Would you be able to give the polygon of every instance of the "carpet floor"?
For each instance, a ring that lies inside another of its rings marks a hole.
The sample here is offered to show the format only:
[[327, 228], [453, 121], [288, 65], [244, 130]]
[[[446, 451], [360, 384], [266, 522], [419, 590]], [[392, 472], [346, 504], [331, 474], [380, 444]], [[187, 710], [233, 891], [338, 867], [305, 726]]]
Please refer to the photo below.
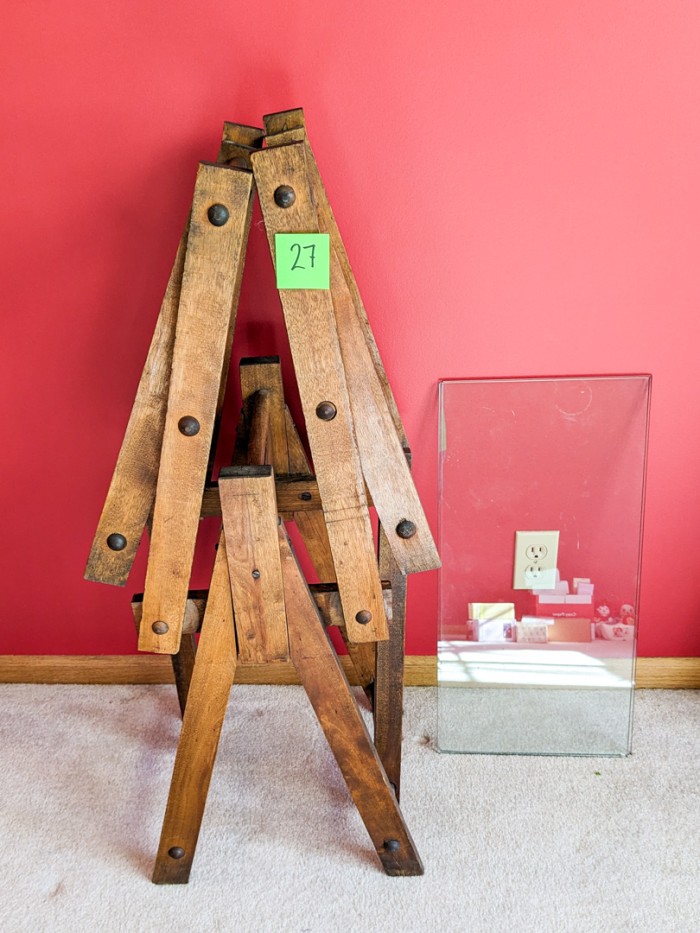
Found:
[[402, 809], [427, 871], [421, 878], [385, 877], [301, 687], [238, 686], [233, 689], [189, 886], [154, 886], [150, 881], [180, 725], [174, 688], [165, 686], [59, 686], [1, 685], [0, 694], [1, 879], [0, 928], [4, 933], [70, 931], [288, 933], [440, 931], [460, 933], [600, 933], [700, 931], [700, 692], [647, 690], [636, 694], [633, 755], [623, 759], [450, 755], [435, 751], [436, 698], [434, 689], [412, 688], [406, 692]]

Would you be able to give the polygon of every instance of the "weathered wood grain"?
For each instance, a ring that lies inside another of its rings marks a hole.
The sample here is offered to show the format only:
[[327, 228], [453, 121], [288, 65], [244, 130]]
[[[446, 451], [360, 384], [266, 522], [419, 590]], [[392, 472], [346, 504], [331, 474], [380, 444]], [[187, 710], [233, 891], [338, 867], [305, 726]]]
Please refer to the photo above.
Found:
[[[336, 574], [325, 519], [321, 510], [307, 511], [299, 509], [294, 513], [294, 518], [310, 558], [321, 581], [331, 583], [336, 581]], [[289, 472], [296, 474], [311, 473], [311, 467], [304, 448], [288, 409], [285, 409]], [[320, 506], [320, 500], [317, 495], [314, 501]], [[304, 502], [299, 498], [298, 505]]]
[[392, 595], [391, 612], [389, 616], [389, 640], [377, 645], [376, 660], [376, 674], [373, 696], [374, 722], [374, 744], [398, 799], [400, 799], [403, 723], [403, 689], [405, 654], [405, 627], [407, 579], [399, 569], [383, 528], [379, 528], [379, 564], [381, 577], [390, 582]]
[[[343, 615], [337, 584], [316, 583], [308, 585], [323, 620], [325, 626], [344, 626], [345, 622]], [[208, 590], [190, 590], [188, 594], [187, 606], [183, 626], [183, 635], [195, 634], [200, 631], [201, 623], [205, 613], [208, 597]], [[392, 594], [389, 582], [383, 582], [383, 596], [386, 615], [390, 618], [392, 611]], [[140, 623], [142, 603], [142, 594], [135, 594], [132, 598], [132, 609], [138, 627]], [[224, 546], [223, 530], [220, 540], [219, 549]], [[216, 573], [219, 564], [214, 565]]]
[[[179, 245], [129, 419], [103, 509], [91, 548], [85, 572], [85, 580], [124, 586], [129, 575], [154, 498], [159, 466], [178, 309], [189, 227], [189, 219]], [[113, 534], [125, 538], [125, 546], [113, 551], [107, 542]]]
[[173, 671], [181, 714], [184, 717], [196, 655], [196, 642], [193, 635], [184, 635], [181, 639], [179, 651], [172, 656]]
[[[250, 155], [262, 147], [264, 132], [259, 128], [226, 121], [223, 126], [222, 139], [216, 163], [236, 168], [251, 170]], [[228, 379], [236, 316], [234, 313], [231, 317], [227, 335], [219, 394], [217, 402], [217, 412], [209, 459], [208, 477], [211, 478], [211, 471], [217, 445], [219, 428]], [[242, 278], [240, 273], [235, 285], [234, 306], [237, 308]]]
[[[275, 146], [301, 138], [305, 140], [308, 176], [320, 230], [329, 234], [331, 242], [331, 289], [358, 446], [364, 477], [400, 568], [405, 574], [439, 568], [440, 560], [403, 452], [407, 444], [406, 436], [350, 265], [316, 162], [305, 134], [303, 111], [298, 109], [265, 117], [268, 146]], [[411, 521], [416, 528], [410, 538], [402, 538], [394, 531], [402, 521]]]
[[263, 123], [265, 128], [266, 142], [272, 136], [280, 133], [305, 127], [303, 108], [294, 108], [287, 110], [263, 115]]
[[[323, 290], [281, 290], [280, 294], [331, 548], [349, 635], [353, 642], [374, 641], [388, 637], [373, 540], [359, 458], [355, 444], [350, 406], [330, 294]], [[318, 226], [306, 178], [305, 149], [303, 143], [261, 151], [252, 156], [253, 168], [274, 262], [274, 234], [284, 232], [313, 232]], [[274, 192], [281, 184], [290, 185], [296, 193], [296, 201], [285, 210], [274, 203]], [[337, 413], [331, 420], [321, 420], [315, 411], [321, 402], [331, 402]]]
[[299, 568], [284, 530], [281, 526], [278, 530], [288, 619], [291, 657], [316, 714], [385, 871], [390, 875], [422, 875], [423, 868], [393, 791], [351, 692], [343, 670], [324, 630], [313, 599]]
[[228, 467], [220, 472], [219, 481], [223, 518], [240, 662], [255, 663], [284, 660], [289, 657], [286, 617], [277, 534], [278, 521], [273, 472], [270, 466]]
[[[285, 513], [293, 513], [303, 511], [321, 510], [321, 502], [316, 478], [307, 474], [275, 475], [275, 482], [279, 511]], [[211, 483], [205, 488], [202, 501], [201, 517], [213, 517], [221, 515], [221, 508], [219, 492], [217, 483]], [[245, 465], [247, 461], [247, 442], [245, 455], [235, 465]]]
[[[324, 515], [319, 511], [300, 511], [294, 514], [294, 518], [309, 556], [320, 579], [328, 583], [335, 583], [336, 577]], [[375, 643], [369, 642], [354, 644], [349, 638], [341, 610], [340, 619], [330, 624], [337, 624], [356, 673], [358, 681], [371, 697], [370, 685], [374, 682], [375, 670]], [[311, 469], [304, 449], [290, 415], [287, 410], [288, 425], [287, 429], [290, 469], [295, 470]], [[389, 616], [385, 590], [385, 613]]]
[[303, 140], [307, 148], [307, 162], [309, 182], [317, 211], [320, 231], [329, 233], [332, 247], [336, 252], [340, 261], [363, 333], [402, 447], [408, 448], [408, 441], [375, 339], [351, 267], [317, 164], [306, 133], [304, 114], [302, 107], [293, 110], [267, 115], [263, 119], [266, 132], [266, 146], [273, 147]]
[[254, 393], [250, 400], [252, 404], [253, 414], [251, 421], [246, 456], [248, 466], [267, 464], [268, 450], [270, 443], [271, 406], [271, 392], [267, 389], [260, 389]]
[[207, 606], [190, 686], [153, 876], [154, 883], [188, 883], [230, 690], [236, 670], [236, 651], [230, 590], [224, 548], [220, 548], [217, 554]]
[[[252, 177], [250, 172], [202, 163], [199, 170], [192, 211], [178, 317], [165, 428], [156, 495], [139, 646], [140, 650], [174, 654], [178, 650], [200, 512], [229, 330], [235, 313], [252, 207]], [[228, 221], [220, 227], [209, 222], [208, 211], [213, 204], [223, 204], [229, 212]], [[183, 417], [194, 417], [200, 426], [198, 432], [188, 437], [180, 428]]]
[[[387, 539], [400, 569], [405, 574], [435, 569], [440, 566], [440, 560], [397, 433], [355, 311], [350, 292], [342, 272], [336, 251], [331, 250], [331, 288], [339, 338], [345, 369], [356, 437], [364, 477], [379, 517], [387, 533]], [[410, 537], [401, 537], [397, 531], [405, 521], [413, 525]]]
[[269, 448], [267, 452], [267, 459], [255, 461], [248, 451], [248, 464], [269, 463], [273, 468], [275, 476], [289, 473], [285, 415], [284, 394], [279, 357], [242, 358], [239, 369], [242, 397], [242, 411], [249, 437], [253, 416], [253, 400], [257, 392], [263, 391], [267, 393], [269, 416]]
[[[87, 563], [84, 579], [121, 586], [126, 583], [147, 520], [153, 506], [159, 467], [169, 388], [175, 332], [189, 226], [189, 216], [181, 239], [156, 324], [148, 354], [108, 492]], [[248, 166], [250, 153], [262, 146], [263, 130], [227, 122], [224, 126], [222, 146], [217, 161], [223, 163], [245, 151]], [[121, 550], [111, 550], [106, 541], [112, 534], [120, 534], [127, 542]], [[225, 373], [216, 412], [222, 409]], [[229, 349], [233, 331], [226, 337]]]
[[[183, 635], [178, 652], [170, 656], [181, 715], [184, 715], [196, 652], [196, 641], [193, 634], [199, 631], [206, 601], [206, 596], [195, 600], [190, 592], [188, 596], [183, 624]], [[143, 594], [136, 594], [132, 599], [131, 605], [138, 639], [142, 617], [143, 599]]]

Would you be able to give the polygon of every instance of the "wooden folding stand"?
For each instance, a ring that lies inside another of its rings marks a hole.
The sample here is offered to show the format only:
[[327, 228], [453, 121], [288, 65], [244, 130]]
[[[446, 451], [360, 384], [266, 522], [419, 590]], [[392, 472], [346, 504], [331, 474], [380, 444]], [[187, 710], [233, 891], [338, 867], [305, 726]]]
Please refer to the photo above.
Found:
[[[239, 666], [292, 660], [387, 874], [418, 875], [423, 869], [399, 808], [406, 573], [439, 567], [439, 559], [410, 474], [407, 441], [330, 206], [307, 138], [301, 109], [265, 117], [265, 130], [227, 123], [217, 164], [200, 164], [189, 221], [182, 238], [86, 570], [86, 579], [121, 585], [126, 582], [144, 527], [150, 530], [150, 550], [144, 593], [132, 601], [141, 650], [171, 654], [183, 722], [153, 879], [157, 883], [185, 883], [189, 878], [230, 689]], [[278, 358], [243, 359], [240, 370], [243, 405], [232, 465], [212, 481], [212, 466], [231, 350], [254, 191], [258, 192], [273, 259], [277, 263], [275, 234], [326, 234], [329, 243], [328, 288], [280, 287], [280, 294], [313, 462], [313, 472], [284, 400]], [[199, 519], [218, 514], [224, 520], [208, 592], [192, 592], [189, 585]], [[375, 735], [372, 742], [324, 626], [338, 623], [359, 680], [373, 701]], [[295, 521], [322, 584], [309, 587], [297, 561], [284, 523]], [[378, 559], [369, 513], [370, 497], [380, 522]]]

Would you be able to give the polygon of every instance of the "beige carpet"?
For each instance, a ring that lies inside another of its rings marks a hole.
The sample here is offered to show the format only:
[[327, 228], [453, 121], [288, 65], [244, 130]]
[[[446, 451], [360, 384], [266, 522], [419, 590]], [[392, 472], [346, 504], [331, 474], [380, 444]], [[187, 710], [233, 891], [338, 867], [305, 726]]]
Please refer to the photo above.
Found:
[[171, 933], [222, 931], [396, 933], [415, 931], [616, 933], [620, 931], [700, 931], [700, 693], [687, 691], [639, 691], [636, 700], [634, 754], [627, 759], [440, 755], [434, 749], [435, 691], [416, 687], [407, 692], [402, 807], [427, 870], [422, 878], [385, 877], [300, 687], [234, 687], [190, 885], [158, 888], [149, 879], [165, 803], [179, 724], [173, 687], [0, 686], [1, 879], [0, 928], [4, 933], [55, 931], [167, 931]]

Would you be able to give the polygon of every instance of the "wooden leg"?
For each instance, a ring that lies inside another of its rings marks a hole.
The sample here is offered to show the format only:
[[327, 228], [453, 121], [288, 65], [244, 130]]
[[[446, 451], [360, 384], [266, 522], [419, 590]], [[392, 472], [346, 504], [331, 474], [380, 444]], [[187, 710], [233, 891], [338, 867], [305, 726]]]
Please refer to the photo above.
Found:
[[188, 883], [228, 699], [236, 668], [236, 650], [232, 608], [225, 549], [220, 547], [218, 551], [194, 666], [156, 862], [152, 879], [154, 883]]
[[406, 593], [406, 578], [400, 571], [388, 546], [383, 529], [380, 529], [380, 571], [382, 578], [390, 580], [392, 591], [392, 605], [389, 623], [389, 640], [377, 644], [376, 678], [374, 688], [374, 739], [376, 748], [398, 799], [400, 795], [401, 758], [403, 707], [404, 656]]
[[[295, 513], [296, 523], [314, 567], [320, 579], [325, 582], [336, 582], [336, 577], [323, 513], [319, 511], [309, 511]], [[372, 691], [371, 686], [375, 678], [375, 643], [371, 642], [355, 644], [349, 640], [346, 626], [342, 625], [339, 629], [350, 658], [357, 674], [358, 683], [362, 686], [371, 701]]]
[[172, 665], [177, 691], [181, 714], [184, 717], [188, 694], [194, 666], [196, 653], [196, 641], [194, 635], [183, 635], [178, 652], [172, 656]]
[[[181, 714], [183, 718], [196, 654], [196, 640], [193, 634], [183, 634], [178, 653], [171, 656], [173, 671]], [[199, 617], [198, 607], [188, 598], [183, 629], [187, 626], [189, 632], [199, 631], [199, 624], [193, 624], [195, 617]], [[137, 638], [139, 634], [142, 618], [143, 602], [143, 594], [135, 594], [132, 598], [132, 605]]]
[[396, 798], [351, 692], [346, 678], [325, 632], [313, 599], [299, 568], [284, 530], [280, 527], [279, 531], [290, 645], [290, 654], [352, 796], [387, 874], [392, 875], [418, 875], [423, 873], [423, 867], [405, 823]]

